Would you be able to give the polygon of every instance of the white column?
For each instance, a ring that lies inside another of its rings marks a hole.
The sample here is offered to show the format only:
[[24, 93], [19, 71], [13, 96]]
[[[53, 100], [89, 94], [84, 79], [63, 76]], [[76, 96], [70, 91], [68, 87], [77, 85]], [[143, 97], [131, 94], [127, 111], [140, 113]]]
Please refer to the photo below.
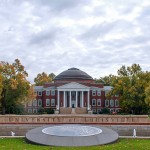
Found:
[[77, 95], [77, 90], [76, 93], [76, 109], [78, 106]]
[[64, 93], [64, 108], [66, 106], [65, 101], [66, 101], [65, 98], [65, 90]]
[[57, 104], [59, 110], [60, 99], [59, 95], [60, 97], [59, 93], [59, 89], [58, 91]]
[[71, 90], [70, 92], [70, 105], [69, 103], [70, 107], [72, 107], [71, 104]]
[[84, 103], [83, 104], [84, 99], [84, 95], [83, 94], [84, 94], [82, 90], [82, 105], [81, 107], [83, 107], [83, 105]]
[[88, 91], [87, 91], [88, 96], [87, 103], [88, 111], [89, 109], [89, 98], [90, 94], [89, 96], [90, 92]]

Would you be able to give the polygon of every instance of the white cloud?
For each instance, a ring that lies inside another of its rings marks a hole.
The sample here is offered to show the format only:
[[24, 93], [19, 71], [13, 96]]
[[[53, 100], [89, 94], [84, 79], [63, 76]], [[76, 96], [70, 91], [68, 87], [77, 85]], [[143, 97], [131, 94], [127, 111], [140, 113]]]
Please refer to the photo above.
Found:
[[13, 0], [11, 1], [1, 1], [0, 6], [0, 60], [12, 62], [17, 58], [19, 58], [29, 74], [29, 80], [33, 82], [33, 80], [38, 73], [44, 72], [57, 74], [71, 67], [76, 67], [90, 74], [93, 78], [111, 74], [116, 74], [117, 70], [123, 65], [130, 65], [134, 63], [139, 63], [144, 70], [150, 70], [149, 61], [150, 54], [149, 50], [150, 46], [150, 0], [129, 0], [123, 1], [117, 0], [113, 1], [109, 0], [62, 0], [32, 0], [34, 1], [27, 0], [25, 1]]

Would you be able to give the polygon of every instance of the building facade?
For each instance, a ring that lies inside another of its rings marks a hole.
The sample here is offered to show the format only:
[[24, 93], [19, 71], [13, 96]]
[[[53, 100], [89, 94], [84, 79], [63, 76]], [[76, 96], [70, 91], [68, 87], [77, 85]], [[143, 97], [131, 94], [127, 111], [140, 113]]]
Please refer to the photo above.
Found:
[[28, 113], [37, 113], [38, 111], [41, 107], [46, 108], [56, 109], [60, 110], [62, 108], [79, 108], [84, 109], [91, 110], [95, 113], [100, 113], [102, 109], [102, 108], [106, 107], [110, 109], [111, 112], [118, 112], [120, 109], [119, 104], [119, 100], [117, 95], [111, 97], [111, 99], [107, 99], [106, 97], [107, 93], [113, 88], [110, 86], [103, 86], [105, 85], [99, 83], [95, 83], [95, 80], [89, 75], [83, 71], [80, 70], [76, 68], [71, 68], [65, 71], [64, 71], [55, 77], [54, 81], [51, 83], [46, 83], [42, 86], [35, 86], [35, 89], [36, 99], [31, 102], [27, 104], [26, 108]]

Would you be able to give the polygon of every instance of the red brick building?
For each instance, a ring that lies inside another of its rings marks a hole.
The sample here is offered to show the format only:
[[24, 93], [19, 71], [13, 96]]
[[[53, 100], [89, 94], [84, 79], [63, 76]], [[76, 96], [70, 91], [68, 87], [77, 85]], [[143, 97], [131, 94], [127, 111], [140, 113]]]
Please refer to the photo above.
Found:
[[71, 68], [65, 71], [64, 71], [55, 77], [53, 83], [46, 83], [42, 86], [35, 86], [35, 92], [37, 95], [36, 99], [31, 102], [27, 104], [26, 108], [29, 114], [30, 113], [37, 113], [38, 109], [42, 107], [47, 108], [57, 109], [59, 112], [66, 112], [61, 110], [68, 110], [67, 114], [68, 112], [69, 114], [69, 109], [75, 108], [81, 111], [83, 109], [89, 111], [87, 110], [92, 110], [93, 112], [98, 113], [100, 112], [102, 108], [106, 107], [110, 109], [110, 110], [114, 112], [118, 112], [120, 108], [119, 106], [119, 102], [118, 97], [117, 95], [108, 100], [106, 97], [107, 92], [111, 90], [113, 88], [110, 86], [103, 86], [103, 84], [97, 83], [96, 84], [94, 79], [89, 75], [83, 71], [80, 70], [76, 68]]

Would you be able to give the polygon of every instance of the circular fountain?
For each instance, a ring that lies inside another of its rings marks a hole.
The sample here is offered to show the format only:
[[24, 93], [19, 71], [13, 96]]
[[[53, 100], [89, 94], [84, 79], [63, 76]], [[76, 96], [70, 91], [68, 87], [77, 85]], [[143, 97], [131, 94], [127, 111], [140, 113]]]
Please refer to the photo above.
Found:
[[69, 125], [63, 125], [47, 126], [36, 128], [31, 130], [26, 133], [26, 139], [31, 142], [34, 143], [44, 145], [63, 146], [86, 146], [99, 145], [111, 143], [117, 140], [118, 138], [118, 134], [114, 131], [108, 128], [104, 127], [93, 126], [83, 125], [73, 125], [67, 124]]
[[43, 133], [56, 136], [89, 136], [99, 134], [103, 131], [102, 130], [98, 128], [89, 126], [73, 125], [62, 125], [60, 126], [56, 126], [44, 128], [42, 131]]

